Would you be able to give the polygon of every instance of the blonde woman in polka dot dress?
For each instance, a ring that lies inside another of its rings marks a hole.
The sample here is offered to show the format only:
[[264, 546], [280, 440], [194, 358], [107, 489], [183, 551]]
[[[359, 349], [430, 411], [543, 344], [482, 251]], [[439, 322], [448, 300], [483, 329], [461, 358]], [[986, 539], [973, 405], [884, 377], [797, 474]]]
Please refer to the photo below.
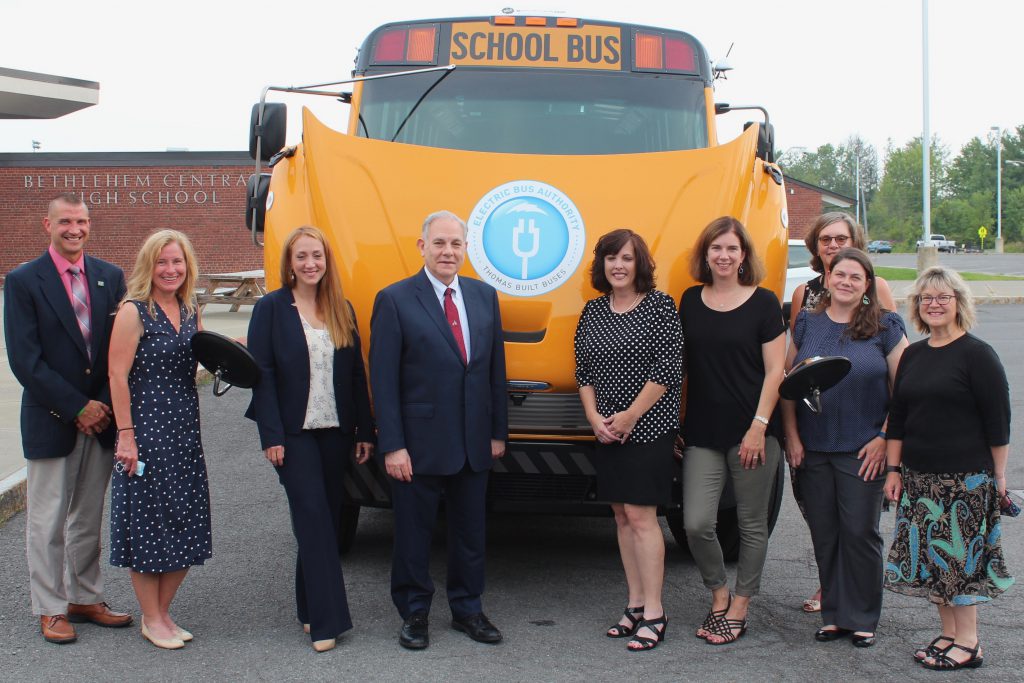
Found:
[[622, 618], [605, 632], [609, 638], [632, 637], [627, 646], [630, 651], [651, 650], [664, 640], [667, 623], [662, 604], [665, 542], [657, 517], [657, 505], [671, 503], [674, 468], [673, 442], [677, 432], [683, 371], [681, 327], [672, 297], [654, 289], [654, 264], [645, 241], [630, 229], [617, 229], [601, 237], [595, 247], [590, 283], [604, 295], [586, 302], [575, 335], [576, 378], [581, 399], [597, 440], [596, 457], [598, 497], [611, 503], [616, 522], [620, 552], [627, 582], [628, 602]]
[[149, 236], [140, 251], [128, 285], [127, 295], [115, 318], [109, 353], [109, 370], [112, 404], [118, 430], [111, 493], [111, 564], [130, 568], [133, 586], [142, 612], [142, 635], [155, 645], [167, 649], [180, 649], [193, 635], [176, 624], [169, 614], [170, 604], [191, 566], [203, 564], [212, 555], [208, 483], [201, 438], [195, 374], [197, 365], [191, 351], [190, 338], [201, 328], [195, 294], [197, 266], [192, 245], [183, 233], [166, 229]]

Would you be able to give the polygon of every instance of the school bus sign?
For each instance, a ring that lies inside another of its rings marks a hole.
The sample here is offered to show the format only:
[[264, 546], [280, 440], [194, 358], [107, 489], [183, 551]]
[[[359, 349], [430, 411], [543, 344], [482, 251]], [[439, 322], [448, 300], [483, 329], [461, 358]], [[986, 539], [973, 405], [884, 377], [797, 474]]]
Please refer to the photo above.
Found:
[[586, 69], [620, 70], [622, 65], [621, 27], [592, 25], [573, 32], [557, 28], [521, 26], [496, 26], [486, 22], [464, 22], [452, 24], [450, 63], [456, 65], [518, 67], [544, 67]]

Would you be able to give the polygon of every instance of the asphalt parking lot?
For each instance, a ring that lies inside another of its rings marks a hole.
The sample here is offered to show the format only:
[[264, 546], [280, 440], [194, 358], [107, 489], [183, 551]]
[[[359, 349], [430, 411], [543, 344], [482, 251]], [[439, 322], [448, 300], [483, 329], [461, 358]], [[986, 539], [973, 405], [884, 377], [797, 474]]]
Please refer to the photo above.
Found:
[[[484, 608], [507, 637], [499, 646], [480, 645], [448, 628], [443, 593], [443, 532], [435, 545], [435, 577], [440, 589], [432, 616], [430, 649], [422, 652], [405, 652], [396, 643], [399, 621], [388, 595], [391, 533], [388, 511], [364, 511], [355, 548], [343, 563], [355, 627], [331, 653], [315, 654], [296, 620], [291, 596], [294, 547], [283, 489], [258, 449], [255, 427], [242, 417], [249, 393], [238, 388], [217, 399], [204, 386], [201, 403], [214, 518], [214, 559], [193, 571], [180, 591], [174, 614], [197, 638], [180, 652], [159, 651], [141, 639], [136, 628], [109, 630], [84, 624], [77, 643], [60, 647], [43, 642], [30, 612], [24, 554], [24, 513], [15, 516], [0, 529], [0, 590], [6, 598], [0, 608], [0, 672], [5, 680], [262, 681], [335, 680], [410, 681], [626, 681], [951, 680], [948, 676], [924, 670], [909, 661], [913, 649], [936, 635], [934, 609], [922, 601], [886, 593], [878, 646], [867, 650], [854, 649], [847, 640], [822, 645], [811, 638], [819, 619], [800, 611], [801, 600], [813, 591], [817, 582], [808, 534], [788, 491], [769, 549], [762, 590], [752, 605], [749, 633], [732, 646], [711, 647], [691, 635], [708, 606], [694, 563], [670, 541], [666, 564], [665, 604], [670, 621], [666, 643], [653, 652], [635, 654], [602, 634], [624, 605], [623, 581], [611, 519], [492, 516], [489, 520], [488, 585]], [[1024, 619], [1024, 594], [1018, 585], [992, 605], [978, 610], [986, 663], [980, 670], [956, 674], [961, 680], [1024, 680], [1020, 624]], [[1024, 386], [1024, 353], [1018, 341], [1024, 325], [1024, 306], [982, 306], [978, 333], [999, 350], [1014, 387]], [[1006, 521], [1004, 547], [1011, 572], [1024, 577], [1024, 519]], [[109, 600], [116, 608], [137, 610], [126, 571], [105, 567]], [[1011, 447], [1010, 488], [1024, 489], [1021, 430], [1016, 430]], [[882, 517], [886, 537], [892, 529], [892, 513]], [[1021, 415], [1021, 398], [1015, 393], [1013, 407]]]

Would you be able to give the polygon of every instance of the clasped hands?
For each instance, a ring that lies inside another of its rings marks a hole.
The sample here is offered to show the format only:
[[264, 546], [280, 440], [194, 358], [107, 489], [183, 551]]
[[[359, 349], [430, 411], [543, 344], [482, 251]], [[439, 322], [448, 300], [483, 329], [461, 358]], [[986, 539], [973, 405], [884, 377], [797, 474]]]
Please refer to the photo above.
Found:
[[[412, 459], [407, 448], [401, 448], [384, 454], [385, 472], [395, 480], [403, 482], [411, 482], [413, 475]], [[504, 456], [506, 451], [506, 441], [498, 439], [491, 439], [491, 457], [496, 460]]]
[[599, 443], [606, 444], [617, 442], [624, 443], [632, 432], [638, 419], [628, 410], [624, 410], [607, 417], [596, 415], [590, 420], [593, 431]]
[[75, 418], [75, 424], [77, 429], [86, 435], [93, 436], [103, 432], [110, 424], [112, 412], [110, 407], [101, 401], [93, 400], [89, 400], [79, 416]]

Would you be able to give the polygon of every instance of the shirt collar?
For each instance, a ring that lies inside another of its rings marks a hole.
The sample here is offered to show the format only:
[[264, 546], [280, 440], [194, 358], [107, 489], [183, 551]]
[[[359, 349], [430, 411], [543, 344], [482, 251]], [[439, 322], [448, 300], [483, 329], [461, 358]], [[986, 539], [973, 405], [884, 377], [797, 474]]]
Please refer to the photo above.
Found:
[[455, 297], [461, 297], [461, 292], [457, 273], [450, 285], [446, 285], [439, 280], [426, 268], [423, 269], [434, 290], [439, 299], [443, 299], [444, 293], [447, 288], [452, 288]]
[[85, 263], [84, 256], [80, 257], [77, 263], [73, 263], [69, 261], [56, 250], [51, 242], [48, 252], [58, 271], [62, 275], [67, 272], [71, 266], [77, 266], [84, 275], [85, 272]]

